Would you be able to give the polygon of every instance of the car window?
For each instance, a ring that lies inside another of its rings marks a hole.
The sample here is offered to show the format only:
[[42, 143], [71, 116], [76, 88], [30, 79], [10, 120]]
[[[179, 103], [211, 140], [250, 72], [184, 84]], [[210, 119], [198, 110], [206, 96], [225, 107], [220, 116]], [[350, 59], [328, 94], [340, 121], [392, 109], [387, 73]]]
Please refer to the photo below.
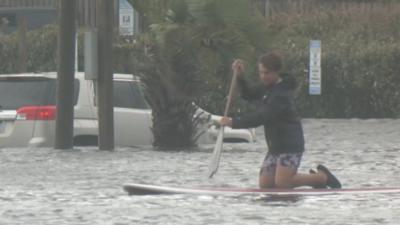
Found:
[[[2, 78], [0, 81], [0, 104], [3, 110], [15, 110], [23, 106], [32, 105], [56, 105], [56, 79], [36, 78], [23, 78], [25, 79], [17, 78]], [[75, 79], [75, 99], [74, 103], [77, 104], [77, 97], [79, 89], [79, 81]]]
[[48, 105], [50, 104], [52, 91], [51, 86], [56, 84], [51, 80], [14, 80], [0, 80], [0, 104], [3, 110], [16, 110], [22, 106], [31, 105]]
[[149, 109], [149, 107], [146, 102], [143, 94], [138, 83], [139, 82], [125, 81], [114, 81], [114, 107], [126, 108], [143, 109]]
[[[50, 94], [51, 98], [49, 101], [50, 102], [49, 105], [56, 105], [57, 91], [56, 80], [52, 79], [51, 82], [52, 80], [52, 93]], [[78, 79], [74, 79], [74, 106], [77, 105], [78, 100], [80, 83]]]

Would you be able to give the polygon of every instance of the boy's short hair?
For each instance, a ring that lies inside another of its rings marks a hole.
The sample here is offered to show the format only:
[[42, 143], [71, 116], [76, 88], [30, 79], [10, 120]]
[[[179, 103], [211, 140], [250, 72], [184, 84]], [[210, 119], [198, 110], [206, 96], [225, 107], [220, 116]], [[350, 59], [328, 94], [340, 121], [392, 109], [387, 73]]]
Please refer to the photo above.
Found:
[[261, 64], [267, 69], [274, 72], [280, 72], [282, 68], [282, 59], [281, 55], [276, 52], [270, 52], [260, 56], [258, 60], [258, 63]]

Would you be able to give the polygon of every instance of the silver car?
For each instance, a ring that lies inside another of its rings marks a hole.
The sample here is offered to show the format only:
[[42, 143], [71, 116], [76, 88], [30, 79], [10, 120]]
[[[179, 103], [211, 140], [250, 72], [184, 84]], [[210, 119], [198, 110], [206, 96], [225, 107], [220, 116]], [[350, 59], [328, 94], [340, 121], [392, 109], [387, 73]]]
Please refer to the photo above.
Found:
[[[53, 147], [55, 138], [56, 94], [56, 72], [50, 73], [0, 75], [0, 147]], [[143, 96], [138, 78], [128, 74], [114, 74], [114, 110], [115, 142], [116, 146], [125, 147], [147, 145], [151, 145], [153, 141], [151, 115], [151, 111]], [[96, 103], [94, 85], [93, 81], [85, 80], [83, 73], [75, 73], [74, 136], [74, 145], [78, 146], [97, 145], [98, 128]], [[198, 144], [210, 144], [215, 143], [217, 130], [212, 121], [219, 118], [199, 109], [204, 115], [208, 115], [211, 121], [207, 123], [202, 124], [199, 130], [204, 131], [198, 140]], [[233, 142], [255, 142], [255, 134], [253, 129], [241, 129], [235, 130], [227, 128], [225, 132], [225, 140]]]

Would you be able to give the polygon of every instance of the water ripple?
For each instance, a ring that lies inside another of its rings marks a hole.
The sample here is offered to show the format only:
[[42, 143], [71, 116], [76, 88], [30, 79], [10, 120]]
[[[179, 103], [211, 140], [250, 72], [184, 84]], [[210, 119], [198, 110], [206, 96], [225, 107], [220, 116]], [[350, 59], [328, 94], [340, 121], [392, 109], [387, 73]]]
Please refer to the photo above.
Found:
[[[99, 224], [121, 225], [130, 224], [200, 224], [242, 225], [263, 224], [325, 224], [330, 225], [341, 224], [397, 224], [400, 219], [400, 194], [300, 196], [280, 197], [243, 195], [236, 197], [232, 196], [184, 195], [156, 196], [127, 196], [122, 189], [122, 184], [130, 182], [178, 186], [257, 187], [258, 168], [266, 151], [262, 130], [258, 128], [257, 133], [259, 142], [254, 144], [225, 144], [218, 174], [211, 180], [206, 177], [209, 158], [213, 149], [212, 145], [205, 146], [186, 152], [181, 151], [169, 152], [157, 151], [150, 147], [142, 148], [120, 148], [113, 152], [99, 151], [95, 148], [77, 148], [71, 151], [65, 151], [42, 148], [5, 148], [0, 150], [0, 224], [68, 225]], [[398, 139], [400, 132], [400, 120], [304, 120], [307, 151], [299, 171], [306, 171], [320, 163], [324, 163], [332, 169], [342, 181], [345, 187], [377, 187], [400, 186], [398, 176], [400, 165], [400, 143]]]

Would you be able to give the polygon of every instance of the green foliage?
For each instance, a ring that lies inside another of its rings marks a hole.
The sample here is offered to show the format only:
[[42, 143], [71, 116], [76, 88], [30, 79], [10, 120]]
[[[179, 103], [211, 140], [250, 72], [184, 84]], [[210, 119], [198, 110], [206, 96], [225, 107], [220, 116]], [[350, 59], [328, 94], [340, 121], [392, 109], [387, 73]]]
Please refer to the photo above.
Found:
[[16, 52], [17, 46], [17, 42], [15, 41], [15, 37], [13, 38], [10, 36], [0, 36], [0, 62], [1, 60], [0, 67], [0, 73], [4, 74], [5, 73], [10, 73], [17, 70], [17, 50]]
[[[137, 48], [147, 50], [145, 55], [136, 54], [134, 73], [140, 74], [147, 89], [147, 98], [153, 110], [153, 131], [155, 138], [155, 145], [166, 147], [177, 147], [170, 144], [191, 146], [195, 143], [197, 118], [193, 119], [195, 106], [191, 104], [195, 102], [205, 109], [216, 109], [214, 113], [222, 114], [228, 87], [231, 77], [230, 66], [236, 56], [254, 65], [258, 53], [267, 46], [267, 34], [262, 18], [253, 12], [251, 2], [239, 0], [171, 0], [164, 4], [168, 5], [164, 10], [154, 9], [154, 1], [145, 2], [132, 1], [138, 8], [141, 13], [151, 19], [152, 23], [148, 32], [141, 35]], [[159, 18], [160, 14], [165, 18]], [[179, 127], [185, 128], [180, 131]]]
[[[27, 51], [28, 55], [27, 68], [28, 71], [56, 71], [57, 47], [57, 26], [51, 25], [43, 28], [39, 30], [32, 31], [27, 33]], [[0, 73], [14, 73], [18, 71], [18, 67], [21, 62], [18, 61], [18, 43], [17, 32], [9, 35], [0, 36], [0, 61], [2, 62], [0, 65]]]
[[[197, 99], [198, 104], [204, 108], [214, 113], [222, 115], [230, 82], [231, 76], [231, 64], [235, 58], [242, 58], [248, 65], [248, 73], [252, 75], [255, 71], [255, 63], [258, 55], [265, 51], [269, 46], [269, 36], [265, 26], [264, 21], [261, 16], [253, 11], [251, 3], [247, 1], [237, 0], [216, 0], [201, 1], [189, 0], [188, 3], [190, 12], [196, 22], [192, 27], [197, 33], [196, 39], [202, 43], [201, 48], [198, 49], [199, 61], [202, 67], [200, 73], [205, 82], [203, 93], [201, 97]], [[248, 107], [243, 101], [238, 100], [234, 106], [232, 112], [235, 113], [239, 108]]]
[[[274, 43], [282, 48], [286, 54], [286, 60], [287, 70], [297, 75], [301, 85], [298, 94], [298, 101], [300, 110], [305, 117], [323, 117], [340, 118], [357, 117], [361, 118], [382, 117], [399, 117], [400, 103], [396, 100], [400, 94], [398, 86], [400, 81], [400, 46], [397, 41], [400, 37], [400, 30], [397, 24], [400, 18], [400, 5], [379, 5], [369, 8], [367, 12], [363, 8], [355, 7], [346, 9], [338, 8], [320, 8], [309, 11], [305, 15], [292, 12], [276, 15], [268, 21], [268, 27], [274, 35]], [[322, 43], [322, 96], [309, 96], [307, 79], [308, 75], [308, 43], [310, 39], [320, 39]]]
[[[147, 87], [149, 101], [158, 111], [154, 114], [155, 126], [154, 131], [158, 133], [160, 139], [165, 136], [166, 145], [174, 145], [189, 146], [193, 144], [197, 134], [194, 127], [192, 100], [211, 113], [222, 114], [231, 77], [230, 66], [234, 58], [243, 58], [247, 65], [247, 75], [249, 79], [257, 80], [256, 65], [257, 56], [269, 49], [278, 49], [283, 51], [287, 71], [297, 76], [300, 86], [297, 93], [298, 105], [303, 116], [312, 117], [346, 118], [351, 117], [369, 118], [374, 117], [399, 117], [400, 105], [398, 101], [400, 94], [398, 86], [400, 82], [400, 28], [397, 23], [400, 19], [400, 7], [398, 3], [387, 4], [383, 3], [375, 4], [370, 7], [359, 7], [355, 3], [346, 8], [334, 6], [333, 1], [320, 1], [328, 4], [307, 5], [307, 1], [302, 1], [302, 9], [290, 8], [282, 12], [275, 12], [265, 20], [253, 10], [250, 1], [232, 0], [132, 0], [142, 14], [146, 16], [149, 29], [139, 37], [136, 44], [116, 38], [114, 42], [114, 68], [115, 72], [141, 73]], [[58, 26], [53, 25], [34, 31], [28, 32], [28, 71], [56, 71]], [[323, 80], [321, 96], [308, 96], [308, 45], [310, 39], [322, 39], [322, 72]], [[17, 45], [17, 33], [0, 36], [0, 73], [14, 73], [18, 70]], [[231, 114], [251, 110], [251, 106], [237, 99]], [[83, 60], [82, 37], [80, 36], [79, 62], [81, 69]], [[175, 131], [171, 131], [171, 126], [175, 126]], [[148, 54], [143, 54], [146, 48]]]
[[[154, 146], [164, 149], [186, 148], [194, 145], [197, 137], [196, 127], [200, 121], [197, 117], [193, 117], [196, 109], [193, 105], [190, 96], [186, 95], [190, 92], [190, 87], [183, 85], [174, 69], [164, 57], [166, 53], [162, 52], [158, 49], [153, 49], [152, 52], [157, 54], [151, 55], [146, 55], [142, 52], [136, 51], [133, 61], [135, 65], [134, 71], [140, 76], [145, 88], [145, 93], [147, 101], [152, 109], [153, 121], [153, 125], [152, 129], [154, 137]], [[188, 76], [192, 75], [187, 73]]]
[[172, 0], [129, 0], [130, 2], [137, 11], [141, 13], [142, 20], [141, 22], [145, 28], [149, 27], [151, 24], [158, 23], [164, 21], [169, 9], [169, 6]]

